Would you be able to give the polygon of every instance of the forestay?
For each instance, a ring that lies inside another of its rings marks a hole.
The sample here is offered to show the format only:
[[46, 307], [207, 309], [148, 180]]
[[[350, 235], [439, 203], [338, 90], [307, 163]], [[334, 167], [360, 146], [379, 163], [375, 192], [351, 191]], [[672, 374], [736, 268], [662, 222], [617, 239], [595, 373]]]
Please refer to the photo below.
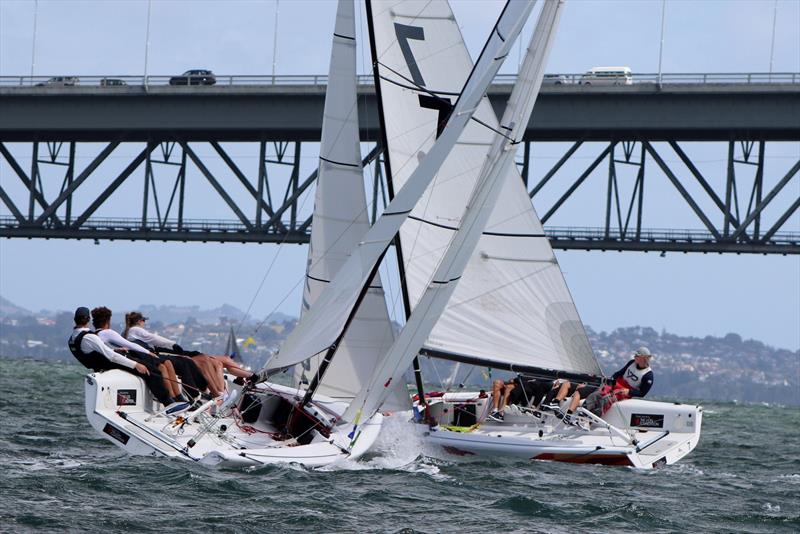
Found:
[[[354, 0], [340, 0], [338, 5], [324, 111], [313, 225], [310, 240], [307, 275], [303, 298], [302, 315], [306, 313], [369, 228], [360, 152], [358, 126]], [[344, 338], [317, 389], [318, 393], [342, 400], [351, 400], [374, 370], [376, 360], [386, 352], [394, 339], [380, 278], [377, 274]], [[410, 401], [406, 389], [402, 388], [391, 402], [387, 403], [387, 409], [408, 409]], [[321, 356], [303, 363], [306, 376], [311, 378], [319, 367]], [[298, 368], [295, 376], [299, 379], [303, 369]]]
[[357, 421], [360, 413], [370, 416], [378, 409], [386, 397], [389, 386], [399, 379], [433, 328], [453, 293], [482, 234], [503, 187], [509, 169], [513, 167], [516, 147], [528, 123], [543, 75], [543, 69], [558, 17], [561, 0], [545, 2], [516, 84], [513, 90], [500, 126], [492, 137], [492, 146], [478, 175], [474, 188], [465, 205], [459, 228], [455, 232], [431, 280], [417, 303], [408, 322], [366, 386], [350, 405], [343, 419]]
[[280, 351], [265, 367], [265, 374], [287, 368], [327, 349], [338, 339], [362, 288], [366, 284], [389, 244], [438, 171], [442, 163], [460, 136], [512, 46], [532, 8], [532, 2], [513, 1], [506, 5], [467, 82], [440, 137], [386, 208], [380, 219], [373, 225], [342, 267], [319, 296], [317, 301], [289, 336]]
[[[598, 374], [600, 370], [560, 269], [515, 165], [508, 168], [498, 202], [449, 304], [425, 344], [434, 350], [471, 356], [486, 363], [521, 365], [587, 374]], [[473, 65], [448, 3], [413, 0], [401, 2], [374, 2], [374, 21], [379, 55], [384, 114], [393, 179], [400, 188], [416, 170], [421, 155], [429, 151], [435, 139], [439, 116], [431, 101], [435, 100], [440, 106], [457, 91]], [[461, 214], [485, 161], [494, 133], [474, 120], [467, 127], [435, 179], [400, 231], [408, 290], [413, 306], [419, 301], [454, 234], [461, 225]], [[496, 130], [499, 124], [487, 97], [482, 99], [474, 117]]]

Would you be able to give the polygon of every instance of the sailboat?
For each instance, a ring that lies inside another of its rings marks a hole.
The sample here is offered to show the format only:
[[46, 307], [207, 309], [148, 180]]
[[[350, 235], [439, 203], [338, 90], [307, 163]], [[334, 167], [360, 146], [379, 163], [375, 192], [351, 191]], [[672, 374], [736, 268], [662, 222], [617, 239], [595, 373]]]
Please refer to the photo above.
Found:
[[[515, 165], [499, 160], [497, 143], [505, 143], [507, 157], [524, 130], [533, 104], [564, 1], [545, 0], [506, 112], [499, 123], [487, 99], [482, 99], [472, 120], [443, 164], [435, 181], [409, 215], [399, 234], [403, 280], [411, 312], [409, 321], [420, 335], [405, 347], [423, 357], [531, 375], [543, 379], [564, 378], [597, 385], [602, 372], [554, 254]], [[608, 464], [650, 468], [676, 462], [694, 450], [700, 435], [702, 410], [699, 406], [632, 399], [617, 402], [602, 418], [580, 409], [581, 426], [566, 425], [556, 414], [514, 407], [501, 422], [487, 420], [492, 398], [478, 392], [447, 393], [433, 398], [423, 395], [418, 377], [418, 430], [427, 442], [455, 455], [484, 455]], [[396, 189], [405, 185], [434, 143], [453, 99], [473, 65], [448, 2], [407, 1], [373, 2], [370, 15], [375, 73], [384, 140], [387, 172]], [[490, 173], [501, 174], [494, 207], [485, 206], [485, 224], [465, 247], [464, 235], [476, 220], [464, 206], [474, 207], [477, 191]], [[432, 307], [431, 293], [446, 284], [451, 292]], [[453, 258], [456, 251], [469, 256], [460, 266]]]
[[[381, 407], [408, 406], [409, 399], [400, 380], [389, 381], [380, 388], [380, 398], [371, 398], [368, 406], [362, 400], [372, 391], [385, 359], [399, 346], [389, 322], [378, 270], [380, 262], [410, 210], [419, 200], [466, 127], [532, 9], [533, 2], [509, 2], [497, 22], [453, 109], [449, 120], [422, 163], [371, 228], [367, 222], [357, 125], [354, 9], [352, 0], [339, 0], [320, 152], [320, 168], [302, 317], [277, 354], [261, 369], [258, 385], [238, 385], [229, 380], [230, 395], [225, 401], [212, 400], [180, 415], [168, 415], [153, 399], [140, 378], [119, 370], [91, 373], [86, 378], [86, 413], [91, 425], [103, 436], [128, 453], [173, 457], [211, 466], [253, 466], [277, 463], [291, 463], [314, 467], [362, 456], [376, 440], [382, 424]], [[270, 377], [301, 365], [299, 387], [289, 387], [270, 382]]]

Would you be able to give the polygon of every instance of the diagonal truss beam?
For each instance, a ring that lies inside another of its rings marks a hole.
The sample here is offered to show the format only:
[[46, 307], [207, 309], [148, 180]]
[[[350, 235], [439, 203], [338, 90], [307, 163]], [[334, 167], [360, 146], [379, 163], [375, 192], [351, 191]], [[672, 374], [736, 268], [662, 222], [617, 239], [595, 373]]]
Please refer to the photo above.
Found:
[[91, 174], [116, 148], [121, 142], [115, 141], [108, 144], [92, 161], [84, 170], [44, 211], [36, 220], [34, 224], [41, 224], [46, 220], [55, 214], [56, 211], [63, 202], [70, 198], [72, 194]]
[[223, 188], [204, 164], [184, 140], [179, 142], [181, 146], [188, 156], [206, 178], [212, 186], [249, 231], [253, 229], [253, 225]]
[[[697, 168], [680, 147], [676, 141], [669, 141], [669, 145], [670, 145], [704, 190], [723, 214], [724, 216], [726, 209], [723, 202]], [[739, 225], [738, 220], [733, 213], [728, 212], [728, 216], [734, 225]]]
[[[736, 239], [745, 232], [747, 227], [763, 210], [788, 183], [800, 169], [800, 159], [795, 164], [770, 192], [764, 197], [762, 201], [741, 224], [732, 235], [732, 238]], [[781, 224], [786, 220], [791, 213], [788, 213], [782, 220]]]
[[76, 228], [81, 226], [102, 204], [139, 166], [146, 158], [148, 154], [153, 151], [158, 144], [150, 142], [147, 146], [122, 172], [95, 200], [75, 221], [71, 227]]
[[[224, 150], [219, 143], [215, 141], [210, 141], [211, 145], [234, 174], [250, 194], [257, 202], [260, 208], [270, 217], [274, 215], [272, 208], [263, 198], [253, 186], [244, 174], [230, 157]], [[285, 231], [285, 227], [282, 222], [278, 220], [276, 224], [280, 225], [280, 229]]]
[[672, 171], [648, 141], [643, 141], [644, 148], [651, 156], [675, 187], [695, 213], [700, 219], [709, 231], [713, 234], [716, 239], [720, 240], [721, 236], [712, 223]]
[[0, 198], [9, 209], [20, 224], [24, 225], [26, 223], [26, 219], [16, 206], [11, 198], [7, 194], [4, 189], [0, 185]]
[[[0, 143], [0, 152], [23, 183], [26, 189], [30, 191], [32, 195], [32, 199], [35, 199], [43, 209], [47, 209], [48, 203], [41, 192], [36, 189], [34, 182], [24, 171], [13, 156], [7, 149], [1, 141]], [[56, 215], [53, 218], [57, 224], [61, 224], [60, 220]]]
[[602, 161], [613, 149], [616, 146], [617, 142], [611, 142], [580, 176], [567, 191], [551, 208], [541, 219], [542, 224], [544, 224], [587, 178]]

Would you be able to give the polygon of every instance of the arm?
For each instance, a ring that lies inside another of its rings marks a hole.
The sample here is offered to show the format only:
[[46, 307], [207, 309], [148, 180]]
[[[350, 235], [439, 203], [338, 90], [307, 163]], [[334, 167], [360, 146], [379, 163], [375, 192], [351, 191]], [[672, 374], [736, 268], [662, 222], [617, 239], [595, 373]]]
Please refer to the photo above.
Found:
[[629, 393], [631, 397], [644, 397], [648, 392], [652, 386], [654, 377], [652, 370], [643, 376], [640, 386], [636, 388], [631, 389]]
[[88, 334], [83, 337], [81, 344], [81, 350], [88, 353], [89, 352], [96, 351], [101, 353], [110, 361], [131, 369], [135, 369], [138, 363], [111, 350], [101, 339], [101, 338], [94, 334]]
[[619, 370], [613, 374], [611, 378], [613, 383], [616, 379], [623, 376], [628, 368], [633, 364], [635, 360], [632, 359], [625, 365]]
[[129, 332], [129, 337], [133, 337], [142, 341], [153, 347], [166, 348], [172, 348], [175, 342], [166, 338], [150, 332], [140, 327], [132, 327]]
[[110, 329], [105, 329], [97, 335], [102, 339], [104, 343], [120, 348], [123, 348], [148, 355], [152, 355], [149, 351], [143, 347], [135, 343], [128, 341], [115, 331]]

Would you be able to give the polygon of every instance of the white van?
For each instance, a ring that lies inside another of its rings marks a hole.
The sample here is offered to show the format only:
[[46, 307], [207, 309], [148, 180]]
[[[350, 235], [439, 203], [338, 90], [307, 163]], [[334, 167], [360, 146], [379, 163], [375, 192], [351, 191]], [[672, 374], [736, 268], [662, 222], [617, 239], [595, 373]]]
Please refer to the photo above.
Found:
[[594, 67], [582, 76], [579, 83], [585, 85], [633, 85], [632, 70], [628, 67]]

